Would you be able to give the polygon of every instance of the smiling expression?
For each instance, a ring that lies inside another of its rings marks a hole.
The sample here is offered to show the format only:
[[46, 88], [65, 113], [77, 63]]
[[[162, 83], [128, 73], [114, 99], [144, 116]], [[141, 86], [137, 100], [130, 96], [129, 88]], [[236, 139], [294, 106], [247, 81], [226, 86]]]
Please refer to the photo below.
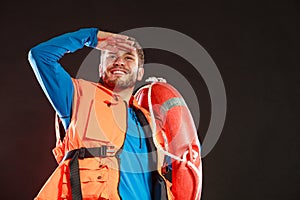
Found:
[[127, 52], [121, 50], [116, 53], [106, 51], [102, 53], [101, 60], [100, 69], [99, 67], [100, 76], [102, 79], [105, 86], [112, 90], [123, 90], [129, 88], [134, 88], [136, 81], [141, 80], [144, 72], [144, 70], [142, 67], [138, 67], [138, 56], [136, 51]]

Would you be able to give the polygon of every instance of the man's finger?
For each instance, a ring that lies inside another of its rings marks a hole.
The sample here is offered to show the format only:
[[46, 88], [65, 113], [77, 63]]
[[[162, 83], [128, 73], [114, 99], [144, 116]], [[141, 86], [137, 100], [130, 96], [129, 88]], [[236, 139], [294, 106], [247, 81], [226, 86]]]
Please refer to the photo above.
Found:
[[124, 43], [116, 43], [116, 46], [119, 48], [121, 48], [127, 51], [135, 51], [136, 49], [136, 48], [128, 44]]
[[116, 41], [119, 42], [128, 44], [132, 46], [133, 44], [134, 46], [135, 41], [129, 40], [128, 39], [126, 40], [121, 39], [117, 38]]
[[129, 37], [125, 35], [117, 34], [112, 34], [112, 37], [120, 39], [128, 40]]
[[105, 51], [109, 51], [115, 53], [116, 53], [120, 50], [115, 46], [113, 45], [106, 45], [108, 46], [104, 46], [106, 47], [101, 50]]

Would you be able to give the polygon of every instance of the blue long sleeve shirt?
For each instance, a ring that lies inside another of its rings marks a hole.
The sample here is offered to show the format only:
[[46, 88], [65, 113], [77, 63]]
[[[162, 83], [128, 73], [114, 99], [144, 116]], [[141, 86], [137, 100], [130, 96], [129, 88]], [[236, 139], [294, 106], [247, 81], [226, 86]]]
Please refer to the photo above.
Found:
[[[62, 121], [66, 130], [70, 124], [71, 118], [72, 104], [74, 91], [74, 87], [70, 76], [64, 69], [59, 62], [60, 58], [65, 54], [74, 52], [86, 46], [94, 48], [98, 43], [97, 36], [98, 28], [85, 28], [74, 32], [64, 34], [42, 43], [36, 46], [30, 50], [28, 57], [30, 63], [39, 83], [41, 86], [48, 99]], [[146, 142], [145, 134], [132, 109], [133, 108], [128, 108], [128, 120], [127, 118], [128, 128], [123, 146], [123, 150], [120, 156], [120, 174], [119, 193], [122, 199], [128, 200], [141, 199], [146, 200], [151, 198], [152, 183], [151, 178], [151, 172], [149, 168], [149, 161], [147, 155], [149, 148]]]

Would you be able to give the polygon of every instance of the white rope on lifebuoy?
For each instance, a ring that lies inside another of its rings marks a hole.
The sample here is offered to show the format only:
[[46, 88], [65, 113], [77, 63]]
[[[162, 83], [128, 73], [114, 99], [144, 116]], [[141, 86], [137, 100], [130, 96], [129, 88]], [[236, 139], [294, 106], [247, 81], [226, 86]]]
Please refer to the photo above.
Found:
[[152, 83], [155, 82], [162, 82], [166, 83], [167, 82], [166, 79], [159, 77], [150, 77], [146, 79], [146, 82]]
[[[191, 162], [189, 161], [187, 162], [188, 166], [189, 166], [194, 170], [199, 178], [199, 180], [202, 176], [202, 174], [201, 170], [200, 170]], [[198, 199], [200, 194], [201, 188], [201, 186], [200, 181], [197, 186], [197, 192], [195, 198], [196, 199]]]
[[[187, 162], [187, 165], [191, 167], [196, 173], [199, 178], [203, 176], [202, 175], [201, 170], [198, 169], [195, 165], [195, 164], [190, 161], [187, 161], [187, 154], [189, 153], [188, 149], [187, 151], [185, 151], [183, 155], [183, 159]], [[197, 191], [195, 199], [198, 199], [198, 197], [200, 193], [201, 188], [201, 184], [199, 183], [197, 187]], [[193, 161], [194, 163], [196, 159], [199, 155], [198, 152], [197, 152], [194, 150], [192, 150], [193, 156]]]

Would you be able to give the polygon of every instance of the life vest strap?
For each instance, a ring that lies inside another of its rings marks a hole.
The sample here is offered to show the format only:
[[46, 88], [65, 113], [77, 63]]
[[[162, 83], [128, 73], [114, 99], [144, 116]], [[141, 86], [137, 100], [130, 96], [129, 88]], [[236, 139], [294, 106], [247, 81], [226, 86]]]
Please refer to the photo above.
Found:
[[80, 180], [79, 168], [79, 164], [78, 159], [90, 158], [95, 157], [109, 157], [116, 156], [114, 148], [114, 146], [108, 146], [104, 145], [100, 147], [90, 148], [85, 148], [75, 149], [68, 152], [65, 157], [64, 160], [69, 159], [71, 159], [69, 167], [70, 171], [70, 179], [72, 196], [72, 200], [82, 200], [82, 194]]
[[84, 148], [84, 147], [79, 149], [75, 149], [68, 152], [65, 157], [64, 160], [69, 159], [73, 159], [77, 151], [78, 153], [78, 158], [80, 159], [98, 157], [110, 157], [115, 156], [115, 151], [114, 146], [108, 146], [104, 145], [100, 147], [88, 148]]

